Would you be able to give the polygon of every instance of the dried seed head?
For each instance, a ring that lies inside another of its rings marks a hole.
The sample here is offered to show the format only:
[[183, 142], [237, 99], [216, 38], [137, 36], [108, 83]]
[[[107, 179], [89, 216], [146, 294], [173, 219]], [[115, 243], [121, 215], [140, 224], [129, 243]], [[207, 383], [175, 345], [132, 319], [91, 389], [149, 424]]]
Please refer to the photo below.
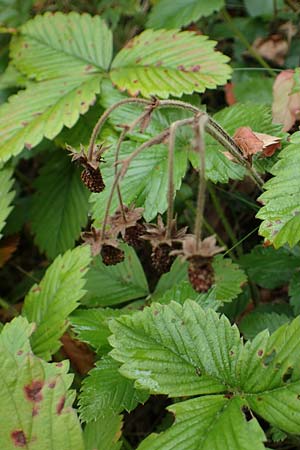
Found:
[[99, 193], [103, 191], [105, 187], [105, 185], [100, 171], [97, 167], [97, 170], [90, 166], [88, 166], [82, 171], [81, 175], [81, 179], [83, 182], [91, 192], [95, 193]]
[[169, 244], [165, 243], [161, 243], [159, 244], [153, 248], [153, 251], [151, 255], [152, 263], [154, 267], [159, 274], [165, 273], [169, 271], [173, 262], [175, 258], [175, 257], [170, 255], [172, 248]]
[[207, 292], [210, 288], [214, 281], [214, 272], [211, 264], [207, 263], [203, 264], [203, 260], [199, 259], [199, 262], [195, 257], [189, 264], [188, 271], [188, 275], [190, 282], [194, 289], [198, 292]]
[[137, 249], [141, 248], [143, 241], [142, 243], [141, 237], [145, 232], [145, 226], [141, 223], [136, 223], [136, 225], [126, 228], [125, 233], [123, 238], [126, 243]]
[[158, 215], [157, 224], [145, 224], [146, 229], [146, 233], [141, 237], [144, 239], [150, 241], [152, 248], [152, 261], [153, 265], [159, 273], [164, 273], [169, 271], [172, 264], [175, 258], [173, 254], [173, 250], [178, 247], [178, 243], [184, 236], [186, 232], [186, 228], [181, 229], [177, 231], [176, 218], [172, 222], [170, 237], [167, 237], [168, 231], [164, 225], [161, 216]]
[[105, 265], [115, 265], [123, 261], [124, 261], [125, 255], [123, 250], [119, 248], [112, 245], [103, 244], [101, 251], [102, 260]]
[[101, 238], [101, 230], [98, 230], [92, 226], [91, 231], [82, 233], [81, 236], [85, 243], [88, 243], [91, 247], [91, 251], [93, 256], [101, 254], [104, 264], [109, 265], [116, 264], [124, 260], [124, 254], [123, 250], [119, 248], [119, 243], [114, 235], [111, 230], [105, 233], [104, 239]]

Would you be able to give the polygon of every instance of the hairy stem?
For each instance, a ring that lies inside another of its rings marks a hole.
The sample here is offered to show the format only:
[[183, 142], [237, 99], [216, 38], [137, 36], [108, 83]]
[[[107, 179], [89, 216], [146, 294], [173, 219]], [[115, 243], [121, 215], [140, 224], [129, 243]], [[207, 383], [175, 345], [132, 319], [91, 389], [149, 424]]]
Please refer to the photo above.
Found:
[[[117, 174], [117, 162], [119, 158], [120, 151], [121, 145], [124, 140], [129, 128], [126, 125], [122, 130], [117, 143], [115, 154], [114, 170], [115, 178]], [[116, 186], [119, 203], [119, 205], [123, 220], [126, 222], [126, 216], [125, 214], [123, 202], [119, 183], [117, 183], [117, 188]]]
[[[107, 201], [105, 213], [102, 226], [101, 235], [101, 239], [104, 239], [105, 235], [105, 231], [110, 209], [115, 189], [116, 189], [121, 178], [123, 178], [127, 171], [130, 164], [135, 157], [141, 152], [145, 149], [162, 142], [168, 136], [170, 132], [169, 127], [162, 132], [158, 135], [140, 145], [128, 158], [121, 162], [121, 167], [114, 177], [114, 181], [111, 188], [109, 196]], [[116, 165], [118, 162], [116, 160]]]
[[197, 200], [197, 206], [195, 224], [194, 232], [196, 241], [196, 250], [198, 250], [200, 243], [202, 235], [202, 229], [204, 212], [205, 200], [206, 183], [205, 176], [205, 146], [204, 135], [205, 125], [209, 117], [205, 114], [195, 116], [194, 132], [195, 140], [195, 149], [199, 155], [199, 178]]
[[137, 103], [141, 104], [150, 105], [152, 101], [148, 100], [139, 98], [126, 98], [114, 104], [104, 112], [98, 120], [93, 130], [90, 140], [88, 148], [88, 156], [87, 154], [88, 161], [92, 161], [93, 153], [97, 137], [106, 121], [111, 113], [116, 109], [121, 106], [128, 103]]

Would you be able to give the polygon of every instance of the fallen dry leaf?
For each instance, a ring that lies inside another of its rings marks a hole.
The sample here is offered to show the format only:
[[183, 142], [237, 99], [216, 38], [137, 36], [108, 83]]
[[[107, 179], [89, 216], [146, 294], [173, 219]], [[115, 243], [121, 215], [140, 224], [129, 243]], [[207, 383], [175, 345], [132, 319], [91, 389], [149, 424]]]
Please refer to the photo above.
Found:
[[280, 73], [275, 80], [273, 87], [273, 101], [272, 108], [273, 122], [283, 124], [283, 131], [288, 131], [293, 126], [297, 119], [300, 119], [300, 93], [298, 92], [291, 94], [292, 91], [296, 84], [295, 76], [300, 76], [298, 71], [296, 74], [294, 70], [288, 69]]
[[289, 47], [288, 41], [279, 34], [275, 34], [265, 38], [257, 38], [251, 46], [256, 50], [259, 55], [268, 60], [280, 66], [284, 65], [285, 60]]
[[229, 106], [234, 104], [235, 102], [236, 104], [236, 99], [234, 95], [234, 85], [231, 81], [224, 86], [224, 89], [226, 102]]
[[74, 369], [81, 375], [86, 375], [94, 366], [95, 359], [95, 355], [93, 351], [84, 343], [72, 338], [67, 332], [61, 337], [61, 341], [63, 345], [61, 350], [65, 357], [69, 358]]
[[257, 133], [253, 131], [250, 127], [239, 127], [236, 131], [233, 138], [236, 143], [241, 149], [243, 153], [244, 157], [249, 159], [255, 154], [261, 152], [261, 156], [268, 157], [272, 156], [276, 150], [280, 148], [281, 145], [280, 140], [278, 137], [261, 133]]
[[4, 266], [5, 263], [10, 259], [12, 255], [15, 251], [17, 247], [19, 242], [19, 238], [17, 235], [13, 235], [8, 237], [1, 242], [0, 251], [0, 268]]

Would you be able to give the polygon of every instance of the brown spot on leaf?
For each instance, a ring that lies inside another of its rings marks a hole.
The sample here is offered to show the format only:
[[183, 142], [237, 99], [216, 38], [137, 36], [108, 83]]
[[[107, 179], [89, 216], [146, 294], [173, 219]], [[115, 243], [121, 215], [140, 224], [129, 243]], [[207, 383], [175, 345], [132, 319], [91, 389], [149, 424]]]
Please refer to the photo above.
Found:
[[37, 405], [35, 405], [32, 410], [32, 417], [34, 417], [38, 415], [39, 411], [39, 409]]
[[135, 84], [139, 82], [140, 81], [136, 79], [132, 81], [134, 82], [133, 83]]
[[159, 313], [159, 311], [158, 310], [154, 310], [153, 313], [156, 317]]
[[16, 448], [17, 447], [25, 447], [27, 444], [27, 440], [23, 430], [16, 430], [12, 432], [11, 433], [11, 437]]
[[260, 358], [263, 354], [263, 350], [261, 349], [259, 349], [257, 353], [257, 354]]
[[199, 66], [201, 65], [194, 65], [191, 69], [192, 72], [199, 72], [201, 67]]
[[41, 290], [40, 286], [36, 286], [36, 287], [32, 289], [32, 292], [41, 292]]
[[155, 66], [160, 67], [163, 63], [164, 62], [160, 60], [156, 62], [155, 65]]
[[81, 95], [82, 93], [81, 89], [80, 91], [79, 89], [77, 92], [78, 95]]
[[79, 104], [82, 106], [83, 106], [87, 103], [83, 101]]
[[231, 392], [229, 392], [225, 394], [224, 397], [224, 398], [231, 399], [233, 397], [233, 393]]
[[19, 350], [17, 353], [18, 356], [22, 355], [24, 353], [23, 350]]
[[26, 143], [24, 144], [27, 149], [30, 150], [32, 149], [32, 145], [30, 143]]
[[140, 62], [142, 58], [141, 57], [137, 57], [139, 58], [136, 58], [135, 63], [136, 61], [136, 64], [140, 63]]
[[59, 415], [61, 414], [65, 404], [65, 401], [66, 399], [64, 395], [59, 401], [56, 408], [57, 414]]
[[27, 127], [28, 123], [27, 121], [23, 121], [22, 120], [21, 125], [25, 127], [26, 125]]
[[180, 66], [177, 66], [177, 68], [179, 71], [186, 72], [186, 68], [182, 65], [178, 65]]
[[61, 362], [57, 363], [54, 365], [57, 367], [62, 367], [63, 365], [63, 363]]
[[50, 389], [54, 389], [56, 385], [56, 381], [55, 380], [51, 382], [48, 384], [48, 386]]
[[85, 68], [85, 72], [86, 70], [87, 72], [91, 70], [93, 67], [90, 63], [89, 66], [88, 64]]
[[26, 385], [25, 385], [24, 389], [25, 395], [28, 400], [32, 402], [40, 402], [43, 398], [41, 391], [43, 387], [44, 383], [40, 380], [33, 380], [30, 384]]

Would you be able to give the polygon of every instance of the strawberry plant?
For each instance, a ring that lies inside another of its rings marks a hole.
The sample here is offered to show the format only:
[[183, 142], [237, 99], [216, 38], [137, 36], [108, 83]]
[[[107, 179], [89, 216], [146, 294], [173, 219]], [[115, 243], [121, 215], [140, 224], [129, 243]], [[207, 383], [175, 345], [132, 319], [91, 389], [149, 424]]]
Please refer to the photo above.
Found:
[[210, 4], [193, 0], [119, 1], [105, 0], [0, 2], [0, 38], [3, 48], [0, 58], [0, 261], [1, 273], [0, 322], [1, 420], [0, 443], [2, 449], [103, 450], [205, 450], [300, 449], [300, 363], [298, 344], [300, 337], [300, 273], [299, 90], [299, 4], [295, 1], [260, 2], [211, 0]]

